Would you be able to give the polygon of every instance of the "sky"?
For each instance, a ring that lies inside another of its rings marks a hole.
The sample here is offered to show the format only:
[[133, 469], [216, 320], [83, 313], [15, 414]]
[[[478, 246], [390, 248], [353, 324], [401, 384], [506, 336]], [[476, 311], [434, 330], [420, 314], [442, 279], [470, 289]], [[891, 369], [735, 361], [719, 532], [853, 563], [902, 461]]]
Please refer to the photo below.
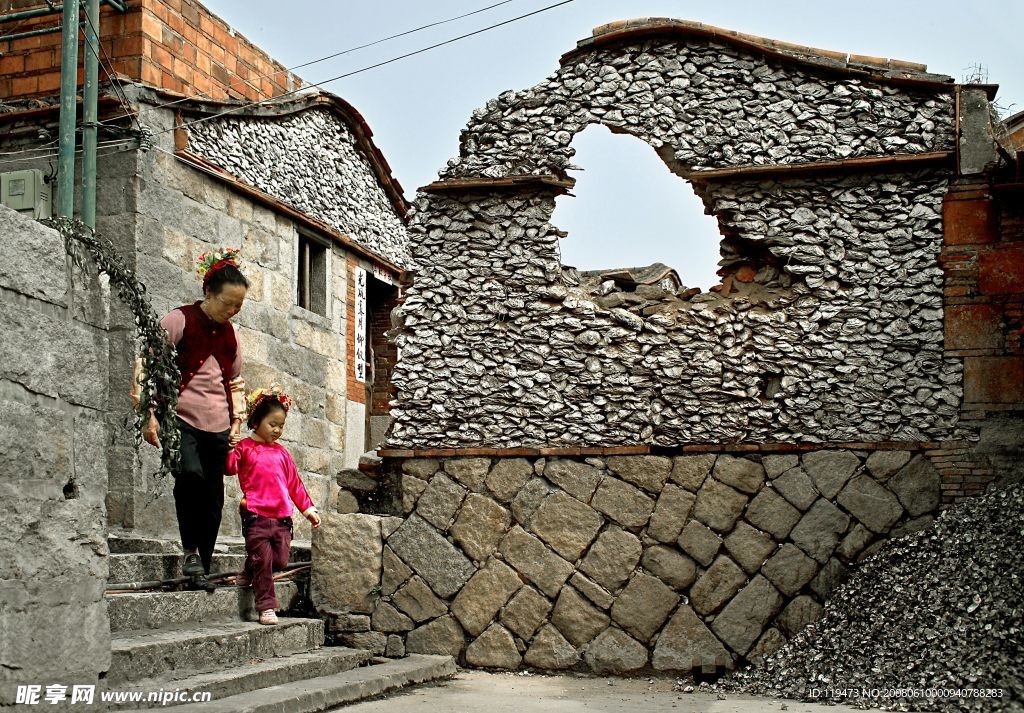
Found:
[[[678, 0], [572, 0], [566, 4], [447, 45], [324, 85], [353, 104], [367, 120], [378, 144], [410, 199], [458, 152], [458, 138], [472, 111], [506, 90], [532, 87], [558, 69], [558, 58], [599, 25], [616, 20], [646, 17], [679, 18], [818, 48], [925, 63], [930, 71], [962, 80], [973, 76], [1001, 86], [996, 101], [1004, 116], [1024, 110], [1024, 43], [1020, 39], [1024, 10], [1023, 0], [952, 1], [862, 0], [855, 2], [779, 0], [718, 0], [697, 3]], [[561, 243], [563, 263], [585, 270], [663, 263], [676, 268], [686, 286], [706, 288], [716, 283], [719, 232], [686, 181], [671, 174], [649, 146], [634, 138], [594, 126], [576, 136], [574, 164], [581, 166], [573, 196], [560, 197], [551, 223], [570, 233]], [[305, 0], [206, 0], [206, 6], [284, 65], [291, 67], [416, 28], [494, 5], [502, 0], [376, 0], [372, 2]], [[321, 82], [554, 4], [560, 0], [511, 0], [485, 11], [296, 70], [307, 82]]]

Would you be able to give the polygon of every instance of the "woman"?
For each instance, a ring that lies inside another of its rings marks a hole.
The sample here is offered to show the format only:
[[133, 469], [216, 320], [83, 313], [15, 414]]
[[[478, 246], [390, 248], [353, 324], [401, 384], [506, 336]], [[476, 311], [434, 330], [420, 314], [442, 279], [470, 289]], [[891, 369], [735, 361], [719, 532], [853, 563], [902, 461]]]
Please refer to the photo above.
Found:
[[[244, 383], [239, 377], [242, 361], [241, 351], [231, 319], [241, 310], [249, 284], [238, 268], [238, 250], [226, 249], [200, 256], [198, 273], [203, 277], [204, 300], [172, 310], [160, 322], [177, 350], [176, 361], [181, 375], [177, 412], [181, 436], [181, 459], [173, 490], [176, 512], [184, 557], [181, 574], [201, 580], [208, 574], [221, 520], [224, 497], [224, 471], [228, 452], [241, 438], [241, 425], [245, 416]], [[142, 435], [146, 441], [159, 447], [159, 423], [152, 413]]]

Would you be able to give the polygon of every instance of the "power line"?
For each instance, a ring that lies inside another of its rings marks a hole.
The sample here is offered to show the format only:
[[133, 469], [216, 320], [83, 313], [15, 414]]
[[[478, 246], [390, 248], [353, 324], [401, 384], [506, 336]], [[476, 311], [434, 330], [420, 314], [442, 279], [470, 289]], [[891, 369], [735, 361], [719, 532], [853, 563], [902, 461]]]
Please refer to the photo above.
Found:
[[[254, 80], [275, 77], [280, 74], [316, 64], [395, 39], [481, 13], [517, 0], [503, 0], [501, 1], [473, 11], [431, 23], [344, 50], [297, 65], [273, 72], [256, 76]], [[200, 98], [210, 98], [210, 94], [202, 92], [157, 105], [152, 108], [157, 109], [176, 105], [180, 103]], [[231, 81], [225, 82], [212, 77], [219, 84], [229, 91], [233, 88]], [[246, 84], [257, 91], [261, 91], [250, 80], [238, 77]], [[116, 119], [121, 117], [112, 117]]]
[[[54, 151], [49, 151], [51, 152], [38, 155], [19, 158], [4, 159], [0, 159], [0, 165], [4, 166], [14, 163], [33, 161], [40, 161], [54, 158], [58, 156], [60, 152]], [[132, 140], [118, 139], [98, 142], [97, 148], [104, 148], [129, 142], [133, 142]], [[101, 153], [97, 151], [97, 157], [110, 155], [130, 150], [135, 150], [140, 147], [132, 145], [115, 151], [110, 151]], [[84, 150], [80, 147], [75, 149], [75, 154], [79, 154]]]
[[571, 3], [576, 0], [562, 0], [562, 1], [531, 12], [444, 41], [325, 80], [307, 85], [271, 98], [247, 103], [232, 107], [224, 111], [183, 123], [181, 125], [155, 132], [154, 136], [212, 120], [230, 114], [271, 102], [275, 102], [292, 95], [307, 91], [313, 87], [323, 88], [323, 85], [359, 74], [462, 40]]

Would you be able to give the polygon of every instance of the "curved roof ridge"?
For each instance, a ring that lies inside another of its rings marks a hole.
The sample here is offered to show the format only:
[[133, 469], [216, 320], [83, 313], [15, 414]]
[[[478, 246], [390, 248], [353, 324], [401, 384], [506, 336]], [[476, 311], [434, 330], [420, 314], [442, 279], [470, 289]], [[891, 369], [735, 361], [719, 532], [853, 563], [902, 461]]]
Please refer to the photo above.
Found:
[[[223, 114], [227, 117], [254, 118], [273, 118], [286, 116], [317, 108], [326, 108], [345, 122], [353, 132], [359, 145], [363, 150], [382, 186], [403, 221], [406, 217], [410, 206], [404, 195], [402, 187], [383, 154], [372, 139], [373, 132], [363, 115], [349, 102], [337, 95], [321, 90], [299, 91], [286, 99], [268, 100], [254, 104], [250, 102], [230, 100], [190, 99], [178, 100], [178, 110], [183, 113], [206, 116]], [[156, 91], [157, 95], [179, 96], [176, 92]], [[184, 120], [184, 129], [188, 130], [188, 122]]]
[[955, 80], [950, 76], [929, 73], [925, 64], [893, 59], [874, 57], [822, 49], [730, 30], [699, 22], [673, 18], [650, 17], [611, 22], [594, 28], [591, 36], [579, 41], [576, 48], [561, 56], [562, 65], [597, 47], [640, 37], [663, 36], [687, 36], [716, 40], [814, 67], [851, 74], [867, 74], [874, 80], [949, 88]]

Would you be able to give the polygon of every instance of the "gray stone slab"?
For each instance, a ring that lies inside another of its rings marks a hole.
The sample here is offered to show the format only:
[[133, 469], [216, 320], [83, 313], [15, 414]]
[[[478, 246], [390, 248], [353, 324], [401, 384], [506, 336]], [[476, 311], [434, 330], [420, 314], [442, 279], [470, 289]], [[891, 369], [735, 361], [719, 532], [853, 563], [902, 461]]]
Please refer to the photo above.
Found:
[[413, 515], [389, 538], [388, 544], [401, 559], [423, 578], [435, 593], [446, 598], [455, 594], [475, 572], [475, 568], [465, 555], [422, 519]]
[[578, 648], [587, 644], [609, 625], [609, 616], [595, 607], [570, 586], [565, 586], [561, 590], [551, 615], [551, 622], [568, 641]]
[[553, 459], [547, 462], [544, 467], [544, 477], [573, 496], [584, 502], [589, 502], [604, 475], [603, 471], [587, 464], [572, 460]]
[[498, 559], [490, 559], [484, 567], [474, 574], [452, 602], [450, 609], [468, 633], [474, 636], [480, 635], [502, 608], [523, 584], [515, 570]]
[[803, 468], [811, 478], [818, 490], [828, 499], [834, 498], [856, 469], [860, 466], [860, 462], [856, 455], [847, 451], [838, 451], [827, 450], [808, 453], [803, 455], [802, 460]]
[[670, 671], [689, 672], [697, 668], [708, 669], [731, 666], [732, 661], [729, 652], [693, 611], [689, 606], [683, 604], [676, 611], [657, 639], [652, 658], [652, 664], [655, 669], [661, 671]]
[[705, 481], [697, 495], [692, 516], [713, 530], [723, 533], [730, 531], [742, 512], [747, 503], [746, 495], [712, 478]]
[[886, 485], [896, 496], [911, 517], [916, 517], [936, 510], [941, 502], [941, 477], [930, 461], [924, 455], [918, 455], [888, 480]]
[[705, 567], [710, 565], [721, 546], [723, 542], [721, 537], [697, 521], [690, 521], [683, 529], [678, 540], [679, 546], [688, 554]]
[[719, 616], [717, 616], [711, 626], [712, 631], [736, 653], [743, 655], [761, 635], [765, 626], [782, 606], [783, 598], [767, 579], [761, 576], [757, 576], [732, 599]]
[[[151, 592], [112, 594], [106, 597], [111, 630], [115, 632], [158, 628], [189, 623], [248, 620], [254, 620], [259, 615], [255, 610], [254, 594], [252, 588], [230, 587], [220, 587], [211, 593], [203, 591]], [[277, 582], [274, 587], [280, 609], [288, 609], [298, 599], [298, 586], [293, 582]]]
[[623, 526], [629, 528], [641, 528], [646, 525], [652, 513], [655, 501], [636, 487], [612, 477], [607, 477], [602, 480], [591, 501], [592, 506]]
[[612, 618], [621, 626], [642, 642], [646, 644], [660, 628], [668, 616], [680, 601], [680, 597], [657, 577], [637, 572], [616, 599], [611, 608]]
[[764, 467], [759, 463], [747, 458], [724, 455], [720, 455], [716, 461], [712, 473], [714, 478], [736, 489], [749, 494], [755, 494], [764, 483], [766, 475]]
[[840, 539], [849, 527], [850, 518], [829, 501], [823, 498], [815, 502], [789, 534], [790, 540], [797, 545], [806, 553], [821, 563], [827, 562]]
[[541, 540], [531, 535], [518, 526], [514, 526], [502, 542], [500, 550], [505, 561], [550, 597], [555, 597], [563, 584], [573, 571], [573, 566], [546, 547]]
[[310, 651], [323, 645], [325, 628], [320, 620], [282, 618], [278, 625], [270, 627], [253, 622], [221, 622], [213, 624], [165, 629], [118, 632], [111, 637], [111, 665], [107, 678], [111, 685], [159, 677], [169, 669], [198, 673], [237, 665], [253, 660]]
[[904, 511], [898, 500], [891, 492], [870, 477], [862, 475], [852, 479], [840, 493], [837, 498], [837, 502], [869, 529], [876, 533], [886, 533], [898, 520]]
[[660, 495], [648, 525], [647, 534], [657, 540], [664, 543], [671, 543], [677, 540], [684, 526], [691, 514], [696, 498], [693, 494], [678, 486], [669, 483], [665, 485]]
[[800, 510], [805, 511], [818, 497], [818, 492], [809, 476], [800, 468], [791, 468], [774, 480], [772, 484], [776, 491], [782, 495], [785, 499]]
[[636, 455], [634, 456], [613, 456], [607, 459], [608, 468], [620, 478], [654, 494], [660, 493], [673, 467], [672, 459], [666, 457], [649, 455]]
[[636, 536], [617, 528], [609, 528], [599, 536], [579, 566], [580, 570], [613, 593], [626, 582], [642, 556], [642, 544]]
[[284, 684], [233, 696], [215, 701], [178, 706], [175, 710], [184, 713], [279, 713], [284, 710], [293, 713], [310, 713], [376, 697], [409, 686], [453, 677], [457, 670], [453, 658], [449, 656], [426, 656], [413, 654], [400, 659], [330, 675]]
[[814, 578], [818, 571], [817, 562], [806, 555], [797, 547], [790, 543], [786, 543], [765, 564], [762, 569], [762, 573], [780, 590], [789, 597], [796, 594], [800, 589]]
[[604, 523], [604, 518], [590, 507], [564, 492], [554, 492], [541, 503], [531, 520], [530, 529], [560, 555], [570, 562], [575, 562], [591, 543]]

